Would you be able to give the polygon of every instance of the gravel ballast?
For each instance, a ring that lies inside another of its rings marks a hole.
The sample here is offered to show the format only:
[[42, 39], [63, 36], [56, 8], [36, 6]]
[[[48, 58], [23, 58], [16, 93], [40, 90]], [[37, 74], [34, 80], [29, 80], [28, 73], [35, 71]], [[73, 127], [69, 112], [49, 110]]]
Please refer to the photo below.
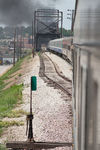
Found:
[[[25, 111], [29, 112], [30, 89], [30, 77], [35, 75], [36, 77], [37, 75], [37, 91], [33, 93], [33, 112], [34, 116], [33, 127], [34, 139], [37, 141], [42, 141], [47, 142], [45, 141], [56, 142], [72, 142], [72, 113], [71, 111], [72, 101], [68, 99], [65, 100], [62, 95], [64, 93], [59, 90], [52, 87], [49, 87], [39, 76], [39, 71], [40, 65], [39, 58], [40, 57], [36, 56], [35, 57], [29, 65], [28, 72], [26, 70], [26, 73], [23, 78], [21, 82], [25, 83], [24, 84], [23, 97], [23, 104], [22, 104], [18, 107], [15, 109], [22, 109]], [[0, 140], [1, 143], [5, 143], [7, 141], [23, 141], [27, 139], [25, 134], [26, 132], [26, 122], [24, 126], [16, 127], [11, 127], [6, 130]], [[61, 70], [64, 74], [65, 76], [66, 74], [64, 67], [64, 64], [66, 68], [66, 64], [65, 61], [61, 63], [61, 58], [52, 54], [47, 54], [50, 55], [56, 62], [60, 69], [62, 64], [62, 66], [63, 66]], [[71, 66], [67, 67], [67, 75], [69, 71], [70, 73], [66, 76], [70, 79], [72, 78], [71, 75], [71, 68], [72, 70]], [[64, 147], [66, 148], [56, 148], [53, 150], [70, 150], [73, 148]], [[18, 121], [21, 120], [25, 122], [26, 121], [26, 117], [22, 117], [18, 118]]]
[[56, 55], [49, 52], [46, 52], [46, 53], [57, 65], [63, 74], [65, 76], [71, 80], [72, 80], [72, 65], [67, 62], [67, 61]]

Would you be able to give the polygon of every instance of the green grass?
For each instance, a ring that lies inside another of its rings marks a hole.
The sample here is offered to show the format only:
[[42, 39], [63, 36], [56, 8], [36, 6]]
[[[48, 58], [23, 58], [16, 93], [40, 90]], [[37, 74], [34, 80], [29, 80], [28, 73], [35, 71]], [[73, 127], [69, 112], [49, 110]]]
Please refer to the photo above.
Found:
[[38, 53], [38, 56], [40, 56], [42, 52], [40, 50]]
[[24, 58], [23, 58], [17, 62], [14, 67], [13, 67], [9, 70], [2, 76], [0, 78], [0, 93], [1, 91], [6, 85], [4, 82], [4, 80], [6, 80], [10, 78], [12, 74], [19, 70], [21, 67], [21, 65], [24, 60]]
[[[3, 93], [0, 93], [0, 118], [3, 119], [1, 118], [9, 116], [14, 116], [16, 113], [17, 112], [13, 113], [12, 114], [12, 110], [16, 105], [16, 104], [22, 100], [22, 92], [23, 86], [22, 84], [20, 85], [15, 85], [1, 92]], [[8, 124], [0, 121], [0, 135], [3, 131], [4, 127], [8, 127], [14, 124], [12, 123], [13, 124]]]
[[21, 59], [16, 63], [14, 67], [13, 67], [6, 73], [1, 77], [0, 78], [1, 82], [3, 80], [5, 80], [9, 79], [11, 74], [15, 73], [17, 71], [21, 68], [21, 63], [23, 62], [24, 58]]
[[11, 87], [5, 90], [0, 93], [0, 117], [7, 116], [5, 115], [9, 113], [10, 111], [11, 113], [12, 108], [20, 101], [22, 100], [22, 93], [23, 85], [22, 84], [20, 85], [14, 85]]
[[6, 149], [5, 145], [0, 144], [0, 150], [7, 150], [7, 147]]
[[24, 115], [25, 115], [29, 114], [25, 111], [20, 109], [21, 110], [13, 110], [8, 113], [6, 113], [2, 114], [2, 117], [14, 118], [18, 118]]
[[3, 127], [7, 128], [11, 126], [20, 126], [24, 125], [24, 122], [20, 121], [0, 121], [0, 128], [4, 128]]
[[1, 78], [0, 80], [0, 90], [4, 88], [5, 86], [4, 82]]
[[[5, 84], [5, 80], [10, 79], [13, 75], [13, 73], [17, 72], [20, 68], [21, 70], [21, 66], [22, 62], [26, 59], [26, 61], [28, 57], [29, 59], [29, 56], [25, 56], [27, 57], [23, 58], [16, 63], [14, 67], [13, 67], [2, 76], [0, 78], [0, 119], [3, 119], [5, 117], [12, 118], [19, 117], [27, 113], [22, 110], [16, 111], [12, 111], [12, 110], [16, 105], [17, 104], [18, 104], [22, 103], [22, 96], [23, 84], [19, 85], [14, 85], [9, 88], [4, 90], [4, 88], [8, 83]], [[3, 129], [13, 125], [15, 125], [15, 123], [14, 122], [9, 124], [10, 123], [1, 122], [0, 120], [0, 135], [3, 131]], [[19, 78], [21, 75], [22, 74], [19, 74]], [[1, 146], [0, 148], [1, 150]]]
[[27, 60], [30, 60], [32, 58], [31, 55], [28, 55], [27, 58]]

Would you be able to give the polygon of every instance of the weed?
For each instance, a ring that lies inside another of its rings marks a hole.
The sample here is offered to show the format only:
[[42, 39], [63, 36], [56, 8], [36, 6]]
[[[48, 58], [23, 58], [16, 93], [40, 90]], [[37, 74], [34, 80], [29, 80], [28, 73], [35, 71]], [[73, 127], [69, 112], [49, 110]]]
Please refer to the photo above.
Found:
[[38, 53], [38, 56], [42, 55], [41, 54], [40, 50]]
[[19, 109], [21, 110], [12, 110], [11, 112], [2, 114], [2, 117], [15, 118], [21, 117], [21, 116], [29, 114], [23, 110]]
[[21, 73], [17, 76], [21, 77], [23, 75]]
[[27, 55], [27, 60], [31, 59], [32, 58], [30, 54], [28, 57]]
[[3, 128], [7, 128], [11, 126], [23, 126], [24, 124], [24, 122], [20, 121], [0, 121], [0, 137], [3, 131]]

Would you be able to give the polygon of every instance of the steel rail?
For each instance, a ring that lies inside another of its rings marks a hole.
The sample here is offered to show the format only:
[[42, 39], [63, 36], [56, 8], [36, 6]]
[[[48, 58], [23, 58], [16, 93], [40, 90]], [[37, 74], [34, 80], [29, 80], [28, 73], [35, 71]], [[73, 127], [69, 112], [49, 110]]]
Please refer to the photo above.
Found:
[[[42, 76], [46, 77], [46, 78], [54, 84], [56, 85], [56, 87], [60, 88], [62, 91], [68, 94], [68, 96], [72, 97], [72, 94], [67, 90], [60, 84], [55, 81], [49, 77], [45, 74], [45, 65], [43, 59], [42, 55], [41, 57], [40, 55], [40, 63], [41, 61], [43, 71], [42, 72]], [[65, 80], [64, 77], [63, 79]], [[55, 71], [56, 71], [56, 70], [55, 69]], [[59, 74], [58, 75], [59, 77]], [[67, 80], [67, 82], [68, 82], [68, 81]]]

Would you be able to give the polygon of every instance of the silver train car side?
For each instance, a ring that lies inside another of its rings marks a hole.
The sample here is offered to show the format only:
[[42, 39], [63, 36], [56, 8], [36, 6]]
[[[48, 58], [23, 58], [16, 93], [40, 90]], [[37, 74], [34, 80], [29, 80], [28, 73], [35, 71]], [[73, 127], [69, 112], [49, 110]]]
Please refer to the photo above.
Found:
[[68, 61], [70, 62], [68, 63], [72, 63], [72, 52], [71, 48], [72, 42], [73, 41], [72, 37], [66, 37], [68, 38], [63, 38], [52, 40], [49, 42], [48, 46], [48, 50], [54, 52], [52, 53], [56, 53], [61, 56]]
[[74, 150], [100, 150], [100, 0], [77, 0], [76, 10], [76, 14], [74, 26], [74, 37], [73, 42], [74, 46], [73, 57], [73, 67], [74, 71], [73, 78], [73, 103], [74, 125]]
[[[100, 150], [100, 0], [76, 0], [76, 10], [74, 28], [74, 34], [73, 43], [74, 47], [73, 52], [73, 115], [74, 121], [73, 125], [74, 137], [74, 145], [73, 150]], [[55, 52], [56, 51], [62, 55], [64, 55], [63, 49], [60, 45], [61, 40], [60, 39], [58, 40], [54, 40], [49, 43], [49, 49], [50, 49]], [[56, 45], [53, 44], [56, 42]], [[58, 47], [57, 45], [58, 42]]]

